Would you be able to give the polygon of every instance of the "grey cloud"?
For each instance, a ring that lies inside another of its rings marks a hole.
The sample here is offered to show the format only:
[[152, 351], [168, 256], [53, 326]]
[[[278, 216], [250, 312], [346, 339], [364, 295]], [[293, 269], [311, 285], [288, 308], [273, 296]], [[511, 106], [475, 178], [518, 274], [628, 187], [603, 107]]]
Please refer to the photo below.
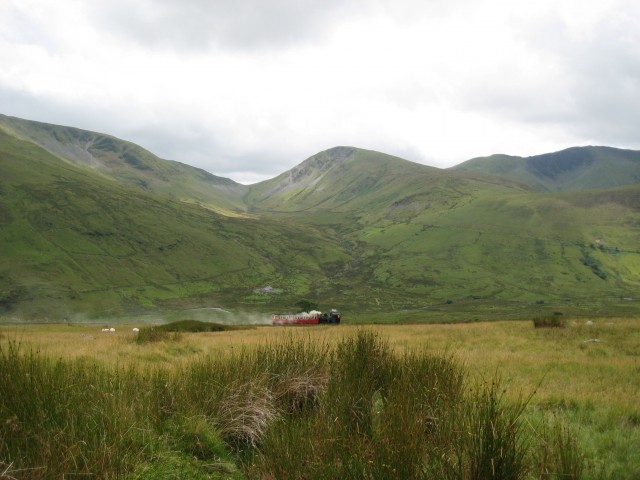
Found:
[[304, 159], [305, 152], [298, 152], [294, 149], [278, 148], [267, 146], [259, 151], [240, 151], [225, 141], [222, 134], [202, 126], [192, 125], [181, 125], [179, 120], [174, 119], [166, 123], [158, 122], [140, 127], [128, 127], [121, 119], [122, 112], [112, 112], [104, 108], [96, 108], [90, 105], [70, 104], [45, 97], [32, 95], [28, 93], [0, 85], [0, 96], [1, 114], [42, 122], [70, 126], [115, 136], [121, 139], [135, 143], [164, 159], [179, 161], [204, 169], [213, 174], [225, 177], [235, 176], [244, 171], [248, 177], [273, 177], [287, 170]]
[[29, 120], [75, 127], [87, 130], [98, 131], [102, 133], [110, 133], [103, 129], [110, 124], [117, 125], [117, 119], [107, 123], [104, 116], [96, 115], [96, 110], [87, 105], [83, 107], [73, 103], [68, 103], [32, 94], [0, 84], [0, 113]]
[[640, 22], [627, 19], [612, 19], [604, 24], [598, 35], [582, 46], [573, 57], [568, 60], [573, 70], [572, 87], [573, 96], [580, 118], [576, 125], [580, 132], [593, 138], [604, 137], [616, 142], [640, 144], [637, 127], [640, 123], [640, 47]]
[[594, 28], [577, 36], [557, 19], [545, 19], [542, 24], [529, 25], [522, 37], [527, 47], [543, 65], [551, 65], [549, 77], [534, 74], [532, 79], [516, 69], [496, 72], [487, 79], [478, 79], [474, 85], [468, 86], [464, 98], [465, 107], [479, 110], [486, 114], [533, 125], [556, 125], [565, 132], [586, 141], [634, 148], [640, 146], [636, 128], [640, 121], [640, 21], [640, 8], [627, 5], [625, 12], [634, 14], [621, 14], [621, 10], [614, 10], [600, 19]]
[[236, 152], [213, 133], [204, 130], [193, 130], [187, 135], [176, 133], [174, 126], [158, 124], [135, 129], [124, 128], [117, 115], [106, 111], [97, 111], [91, 108], [83, 108], [77, 105], [69, 105], [49, 99], [35, 96], [0, 85], [0, 113], [25, 119], [69, 126], [115, 136], [121, 139], [135, 143], [164, 159], [179, 161], [201, 168], [213, 174], [224, 177], [236, 177], [242, 172], [248, 178], [271, 178], [283, 172], [302, 160], [294, 155], [266, 150], [258, 152]]
[[215, 175], [226, 177], [234, 176], [242, 172], [249, 176], [273, 177], [292, 167], [295, 163], [299, 163], [303, 159], [294, 159], [295, 152], [290, 151], [286, 153], [281, 150], [267, 147], [257, 151], [240, 151], [232, 145], [225, 141], [221, 134], [206, 128], [193, 126], [188, 129], [188, 133], [182, 133], [172, 125], [158, 124], [127, 132], [125, 139], [138, 144], [160, 157], [165, 159], [174, 160], [201, 168]]
[[3, 7], [6, 9], [1, 13], [6, 17], [2, 21], [3, 28], [0, 31], [0, 38], [6, 40], [11, 43], [15, 42], [41, 46], [49, 51], [55, 51], [61, 48], [58, 40], [51, 30], [51, 25], [43, 23], [42, 19], [34, 18], [28, 8], [12, 3]]
[[92, 8], [90, 14], [95, 22], [106, 28], [110, 32], [152, 47], [159, 46], [198, 51], [213, 46], [242, 50], [278, 47], [294, 42], [298, 43], [322, 35], [351, 10], [355, 1], [327, 0], [320, 1], [314, 0], [218, 0], [213, 2], [208, 0], [145, 0], [133, 4], [127, 0], [104, 0]]

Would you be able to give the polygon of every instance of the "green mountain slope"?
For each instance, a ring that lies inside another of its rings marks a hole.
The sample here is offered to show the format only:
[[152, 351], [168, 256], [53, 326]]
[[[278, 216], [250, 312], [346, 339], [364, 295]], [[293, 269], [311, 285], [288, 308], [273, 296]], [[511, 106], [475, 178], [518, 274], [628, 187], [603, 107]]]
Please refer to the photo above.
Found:
[[626, 311], [633, 302], [621, 299], [632, 297], [640, 278], [640, 257], [637, 245], [640, 186], [581, 193], [547, 194], [533, 192], [523, 185], [495, 176], [434, 169], [375, 152], [340, 147], [320, 153], [278, 177], [253, 187], [249, 197], [252, 208], [261, 210], [263, 216], [286, 217], [331, 231], [350, 253], [351, 259], [333, 279], [340, 289], [349, 292], [349, 300], [365, 309], [418, 311], [420, 316], [451, 315], [462, 310], [479, 316], [500, 314], [523, 315], [537, 305], [594, 310], [605, 304]]
[[330, 297], [332, 286], [322, 275], [323, 266], [347, 258], [332, 237], [280, 222], [222, 216], [204, 208], [136, 190], [65, 162], [31, 143], [0, 132], [0, 273], [0, 309], [7, 315], [23, 315], [57, 319], [74, 314], [118, 313], [138, 311], [142, 308], [177, 304], [195, 306], [259, 304], [271, 299], [254, 293], [255, 289], [274, 284], [285, 290], [280, 300], [286, 305], [315, 289]]
[[393, 191], [393, 187], [388, 189], [390, 183], [402, 184], [405, 178], [418, 174], [440, 175], [440, 170], [411, 162], [382, 153], [349, 147], [336, 147], [310, 157], [299, 165], [273, 179], [251, 186], [246, 201], [253, 209], [274, 212], [297, 212], [313, 210], [339, 210], [343, 207], [351, 209], [380, 199], [386, 189]]
[[249, 209], [265, 216], [288, 216], [304, 222], [339, 224], [338, 229], [344, 231], [361, 228], [361, 223], [396, 221], [406, 222], [425, 209], [436, 210], [448, 210], [460, 207], [473, 196], [475, 191], [487, 189], [508, 192], [521, 192], [526, 190], [523, 186], [498, 178], [476, 178], [472, 176], [455, 174], [439, 169], [419, 164], [378, 152], [350, 147], [336, 147], [310, 157], [299, 165], [275, 178], [251, 186], [249, 194], [245, 198]]
[[196, 203], [223, 213], [232, 213], [236, 214], [244, 209], [242, 198], [248, 188], [229, 179], [215, 176], [203, 170], [180, 163], [161, 159], [135, 144], [121, 140], [111, 136], [70, 127], [58, 126], [0, 115], [0, 128], [10, 135], [32, 143], [65, 161], [75, 165], [90, 168], [96, 173], [138, 190], [147, 192], [160, 193], [181, 201]]
[[640, 188], [634, 187], [624, 191], [602, 193], [602, 202], [594, 201], [590, 195], [554, 195], [510, 194], [489, 190], [478, 191], [461, 206], [449, 209], [439, 208], [424, 209], [408, 220], [390, 219], [359, 223], [360, 228], [350, 235], [360, 241], [363, 261], [369, 271], [369, 283], [377, 292], [395, 292], [395, 302], [408, 304], [410, 298], [423, 298], [425, 307], [441, 306], [444, 312], [461, 308], [476, 312], [485, 309], [500, 311], [511, 310], [512, 314], [540, 303], [556, 305], [559, 310], [580, 305], [600, 311], [599, 305], [617, 303], [622, 298], [634, 297], [640, 277], [640, 251], [637, 246], [639, 210], [637, 200]]
[[557, 152], [524, 158], [504, 155], [474, 158], [449, 170], [482, 173], [501, 176], [528, 185], [537, 190], [544, 191], [576, 191], [590, 189], [613, 188], [640, 182], [640, 151], [625, 150], [608, 147], [576, 147]]
[[[58, 318], [75, 314], [110, 315], [200, 307], [217, 307], [267, 312], [292, 308], [299, 299], [311, 299], [325, 308], [337, 306], [346, 312], [345, 319], [392, 321], [527, 317], [556, 311], [587, 315], [639, 314], [636, 292], [640, 286], [640, 185], [576, 192], [540, 192], [503, 177], [480, 172], [435, 169], [380, 153], [351, 147], [338, 147], [317, 154], [276, 178], [248, 187], [221, 189], [225, 179], [198, 179], [197, 169], [184, 168], [152, 156], [139, 158], [150, 165], [147, 188], [138, 184], [138, 168], [121, 164], [133, 145], [113, 139], [119, 160], [110, 166], [104, 148], [92, 155], [105, 165], [93, 167], [64, 151], [75, 143], [65, 135], [100, 142], [101, 134], [45, 125], [19, 130], [15, 121], [0, 127], [0, 317]], [[495, 159], [495, 170], [512, 168], [512, 162]], [[176, 185], [170, 172], [175, 167]], [[259, 292], [268, 285], [270, 294]]]

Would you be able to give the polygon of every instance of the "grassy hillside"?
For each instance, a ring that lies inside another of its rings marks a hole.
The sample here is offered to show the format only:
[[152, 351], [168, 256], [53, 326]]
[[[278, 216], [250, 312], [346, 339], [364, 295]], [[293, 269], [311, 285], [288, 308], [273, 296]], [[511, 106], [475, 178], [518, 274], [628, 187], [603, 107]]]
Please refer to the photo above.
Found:
[[590, 189], [615, 188], [640, 182], [640, 152], [606, 147], [574, 147], [562, 151], [523, 158], [504, 155], [474, 158], [450, 169], [456, 171], [482, 173], [501, 176], [528, 185], [537, 190], [544, 191], [576, 191]]
[[[439, 211], [425, 209], [407, 222], [392, 221], [363, 224], [357, 236], [368, 243], [364, 257], [379, 291], [389, 288], [396, 290], [398, 303], [409, 296], [424, 298], [423, 307], [447, 315], [462, 308], [484, 319], [499, 311], [510, 310], [512, 315], [526, 315], [534, 305], [562, 311], [585, 312], [610, 308], [622, 297], [632, 297], [638, 281], [640, 253], [637, 248], [638, 226], [624, 225], [626, 221], [638, 222], [638, 209], [617, 203], [592, 204], [578, 208], [576, 204], [585, 205], [583, 197], [560, 196], [508, 195], [484, 190], [462, 207]], [[620, 194], [625, 198], [639, 193], [636, 188]]]
[[632, 299], [640, 277], [640, 251], [637, 246], [640, 206], [638, 202], [639, 187], [561, 194], [547, 194], [532, 192], [522, 185], [492, 176], [437, 170], [375, 152], [341, 147], [314, 156], [289, 172], [251, 188], [252, 208], [270, 209], [262, 215], [286, 216], [294, 221], [323, 226], [326, 231], [332, 231], [350, 253], [351, 259], [334, 273], [333, 281], [342, 289], [350, 292], [349, 303], [365, 311], [403, 311], [406, 319], [487, 318], [498, 315], [527, 316], [535, 312], [561, 311], [576, 314], [598, 311], [605, 315], [609, 309], [623, 313], [635, 310], [636, 302]]
[[0, 162], [3, 174], [0, 180], [0, 306], [6, 315], [25, 315], [46, 318], [60, 318], [78, 313], [134, 312], [146, 307], [171, 305], [175, 302], [194, 306], [260, 304], [273, 298], [254, 294], [255, 289], [275, 283], [282, 290], [281, 301], [290, 304], [313, 289], [332, 289], [321, 273], [323, 266], [346, 258], [339, 245], [330, 237], [285, 223], [255, 219], [226, 217], [204, 208], [137, 191], [60, 160], [43, 149], [0, 132]]
[[397, 194], [389, 182], [401, 187], [405, 179], [413, 175], [440, 175], [440, 170], [411, 162], [382, 153], [349, 147], [336, 147], [314, 155], [297, 166], [273, 179], [251, 186], [246, 200], [253, 210], [268, 212], [299, 212], [325, 210], [340, 211], [353, 210], [365, 205], [370, 207], [371, 202], [384, 203], [387, 199], [386, 190], [393, 196]]
[[[222, 194], [220, 188], [193, 181], [195, 169], [186, 168], [181, 175], [179, 164], [145, 156], [151, 168], [92, 167], [73, 158], [61, 159], [62, 150], [73, 143], [62, 134], [97, 140], [100, 134], [43, 125], [37, 128], [52, 132], [47, 149], [11, 129], [0, 129], [0, 252], [0, 316], [61, 317], [77, 314], [105, 315], [197, 307], [217, 307], [267, 312], [292, 308], [301, 298], [319, 303], [321, 308], [340, 307], [350, 321], [386, 321], [390, 318], [412, 321], [468, 320], [501, 317], [526, 317], [558, 311], [568, 314], [628, 315], [638, 313], [637, 291], [640, 283], [640, 185], [588, 191], [556, 193], [535, 192], [523, 184], [497, 176], [431, 168], [377, 152], [342, 146], [315, 155], [288, 172], [265, 182]], [[154, 177], [153, 188], [144, 188], [132, 181], [129, 172], [139, 170]], [[131, 144], [114, 140], [120, 160]], [[259, 291], [265, 286], [273, 287], [268, 295]], [[212, 185], [226, 182], [213, 178]]]
[[38, 146], [65, 161], [75, 165], [90, 168], [93, 173], [116, 180], [120, 184], [145, 192], [159, 193], [177, 200], [199, 204], [224, 214], [237, 214], [245, 209], [241, 198], [246, 192], [246, 187], [229, 179], [215, 176], [203, 170], [173, 161], [163, 160], [137, 145], [103, 134], [74, 128], [31, 121], [0, 115], [0, 128], [10, 135]]

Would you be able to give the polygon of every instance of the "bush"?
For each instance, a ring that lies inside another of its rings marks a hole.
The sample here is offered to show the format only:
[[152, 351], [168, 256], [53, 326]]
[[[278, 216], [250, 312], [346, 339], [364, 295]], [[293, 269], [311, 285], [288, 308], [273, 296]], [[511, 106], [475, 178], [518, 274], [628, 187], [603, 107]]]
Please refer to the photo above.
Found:
[[303, 299], [295, 303], [295, 306], [299, 308], [301, 312], [309, 312], [313, 310], [318, 310], [319, 307], [317, 303], [307, 300]]
[[218, 332], [246, 328], [242, 327], [226, 325], [215, 323], [204, 322], [195, 320], [183, 320], [165, 324], [141, 328], [136, 338], [136, 343], [143, 343], [165, 341], [176, 341], [181, 339], [181, 333]]

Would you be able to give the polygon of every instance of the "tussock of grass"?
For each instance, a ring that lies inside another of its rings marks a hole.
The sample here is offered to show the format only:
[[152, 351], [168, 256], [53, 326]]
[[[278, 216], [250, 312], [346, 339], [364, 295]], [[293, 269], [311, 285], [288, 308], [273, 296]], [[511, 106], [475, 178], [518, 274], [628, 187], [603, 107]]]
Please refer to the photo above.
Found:
[[232, 384], [220, 403], [217, 414], [217, 425], [222, 436], [232, 445], [237, 448], [248, 447], [256, 447], [259, 443], [270, 425], [279, 416], [275, 404], [271, 390], [260, 382], [250, 382], [241, 384]]
[[326, 390], [327, 377], [324, 373], [313, 369], [309, 369], [305, 371], [296, 371], [293, 369], [290, 371], [286, 371], [279, 375], [274, 387], [274, 394], [278, 402], [280, 402], [289, 407], [289, 412], [292, 413], [298, 412], [307, 407], [315, 405], [318, 398]]

